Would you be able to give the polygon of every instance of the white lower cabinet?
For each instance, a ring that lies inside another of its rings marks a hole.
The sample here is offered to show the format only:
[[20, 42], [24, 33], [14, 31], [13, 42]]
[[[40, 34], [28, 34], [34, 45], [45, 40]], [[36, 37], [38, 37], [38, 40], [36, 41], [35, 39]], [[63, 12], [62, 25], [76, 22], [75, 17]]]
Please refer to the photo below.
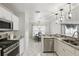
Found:
[[65, 43], [63, 47], [64, 51], [64, 56], [74, 56], [75, 54], [75, 49], [72, 47], [66, 44]]
[[75, 56], [79, 56], [79, 50], [75, 50], [76, 53]]
[[24, 52], [24, 38], [21, 38], [20, 41], [20, 56], [22, 56]]
[[57, 39], [54, 39], [54, 51], [56, 52], [58, 48], [57, 45], [58, 47], [57, 43]]
[[56, 53], [60, 56], [66, 55], [64, 53], [65, 50], [63, 49], [64, 47], [63, 43], [57, 40], [57, 49]]
[[64, 54], [63, 51], [62, 47], [61, 42], [56, 39], [54, 41], [54, 51], [58, 54], [56, 55], [60, 55], [60, 56]]
[[[75, 52], [75, 49], [72, 47], [56, 39], [55, 41], [54, 39], [54, 49], [59, 56], [75, 56], [75, 53], [77, 55], [78, 54], [79, 56], [79, 53]], [[78, 50], [78, 52], [79, 52], [79, 51]]]

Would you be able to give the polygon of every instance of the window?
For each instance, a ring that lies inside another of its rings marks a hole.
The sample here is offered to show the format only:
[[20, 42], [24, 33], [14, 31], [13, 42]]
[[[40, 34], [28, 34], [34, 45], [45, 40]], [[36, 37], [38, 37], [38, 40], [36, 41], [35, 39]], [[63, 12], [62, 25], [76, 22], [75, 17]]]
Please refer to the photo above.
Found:
[[40, 33], [45, 34], [45, 26], [33, 26], [33, 35], [34, 37], [37, 33], [38, 35], [38, 32], [42, 32]]

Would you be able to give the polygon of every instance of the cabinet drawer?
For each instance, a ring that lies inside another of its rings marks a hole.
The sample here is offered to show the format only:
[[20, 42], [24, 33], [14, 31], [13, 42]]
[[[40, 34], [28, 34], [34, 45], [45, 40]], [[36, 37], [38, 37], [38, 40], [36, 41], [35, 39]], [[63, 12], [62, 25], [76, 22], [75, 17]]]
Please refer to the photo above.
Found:
[[75, 54], [75, 49], [72, 47], [66, 44], [61, 41], [57, 40], [59, 41], [56, 41], [57, 47], [57, 49], [55, 48], [58, 55], [63, 56], [74, 56]]
[[79, 50], [75, 50], [75, 56], [79, 56]]
[[73, 54], [75, 53], [75, 49], [73, 47], [66, 45], [65, 44], [64, 49], [65, 49], [69, 52]]

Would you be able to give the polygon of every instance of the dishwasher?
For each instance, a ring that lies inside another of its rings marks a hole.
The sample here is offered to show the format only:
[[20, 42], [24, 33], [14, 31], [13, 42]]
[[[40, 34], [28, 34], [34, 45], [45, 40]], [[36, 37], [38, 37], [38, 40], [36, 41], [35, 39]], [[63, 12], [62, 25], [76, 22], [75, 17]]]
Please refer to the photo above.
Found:
[[54, 52], [54, 39], [52, 38], [44, 38], [43, 41], [43, 52], [46, 53], [50, 53]]

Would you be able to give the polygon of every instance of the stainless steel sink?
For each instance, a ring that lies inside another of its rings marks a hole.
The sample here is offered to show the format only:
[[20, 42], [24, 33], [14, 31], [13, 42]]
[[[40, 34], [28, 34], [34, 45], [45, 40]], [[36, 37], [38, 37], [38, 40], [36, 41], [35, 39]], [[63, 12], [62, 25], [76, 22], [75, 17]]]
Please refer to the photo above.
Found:
[[79, 46], [79, 41], [71, 40], [69, 40], [65, 39], [64, 41], [76, 46]]
[[71, 43], [74, 45], [79, 46], [79, 43], [73, 42], [75, 43]]
[[68, 36], [57, 34], [53, 36], [64, 38], [62, 37], [66, 38]]
[[62, 38], [62, 40], [75, 46], [79, 46], [79, 41], [75, 40], [77, 39], [72, 37], [59, 34], [55, 34], [54, 36], [60, 38]]
[[75, 42], [72, 40], [65, 40], [67, 39], [63, 40], [69, 43], [70, 42]]

